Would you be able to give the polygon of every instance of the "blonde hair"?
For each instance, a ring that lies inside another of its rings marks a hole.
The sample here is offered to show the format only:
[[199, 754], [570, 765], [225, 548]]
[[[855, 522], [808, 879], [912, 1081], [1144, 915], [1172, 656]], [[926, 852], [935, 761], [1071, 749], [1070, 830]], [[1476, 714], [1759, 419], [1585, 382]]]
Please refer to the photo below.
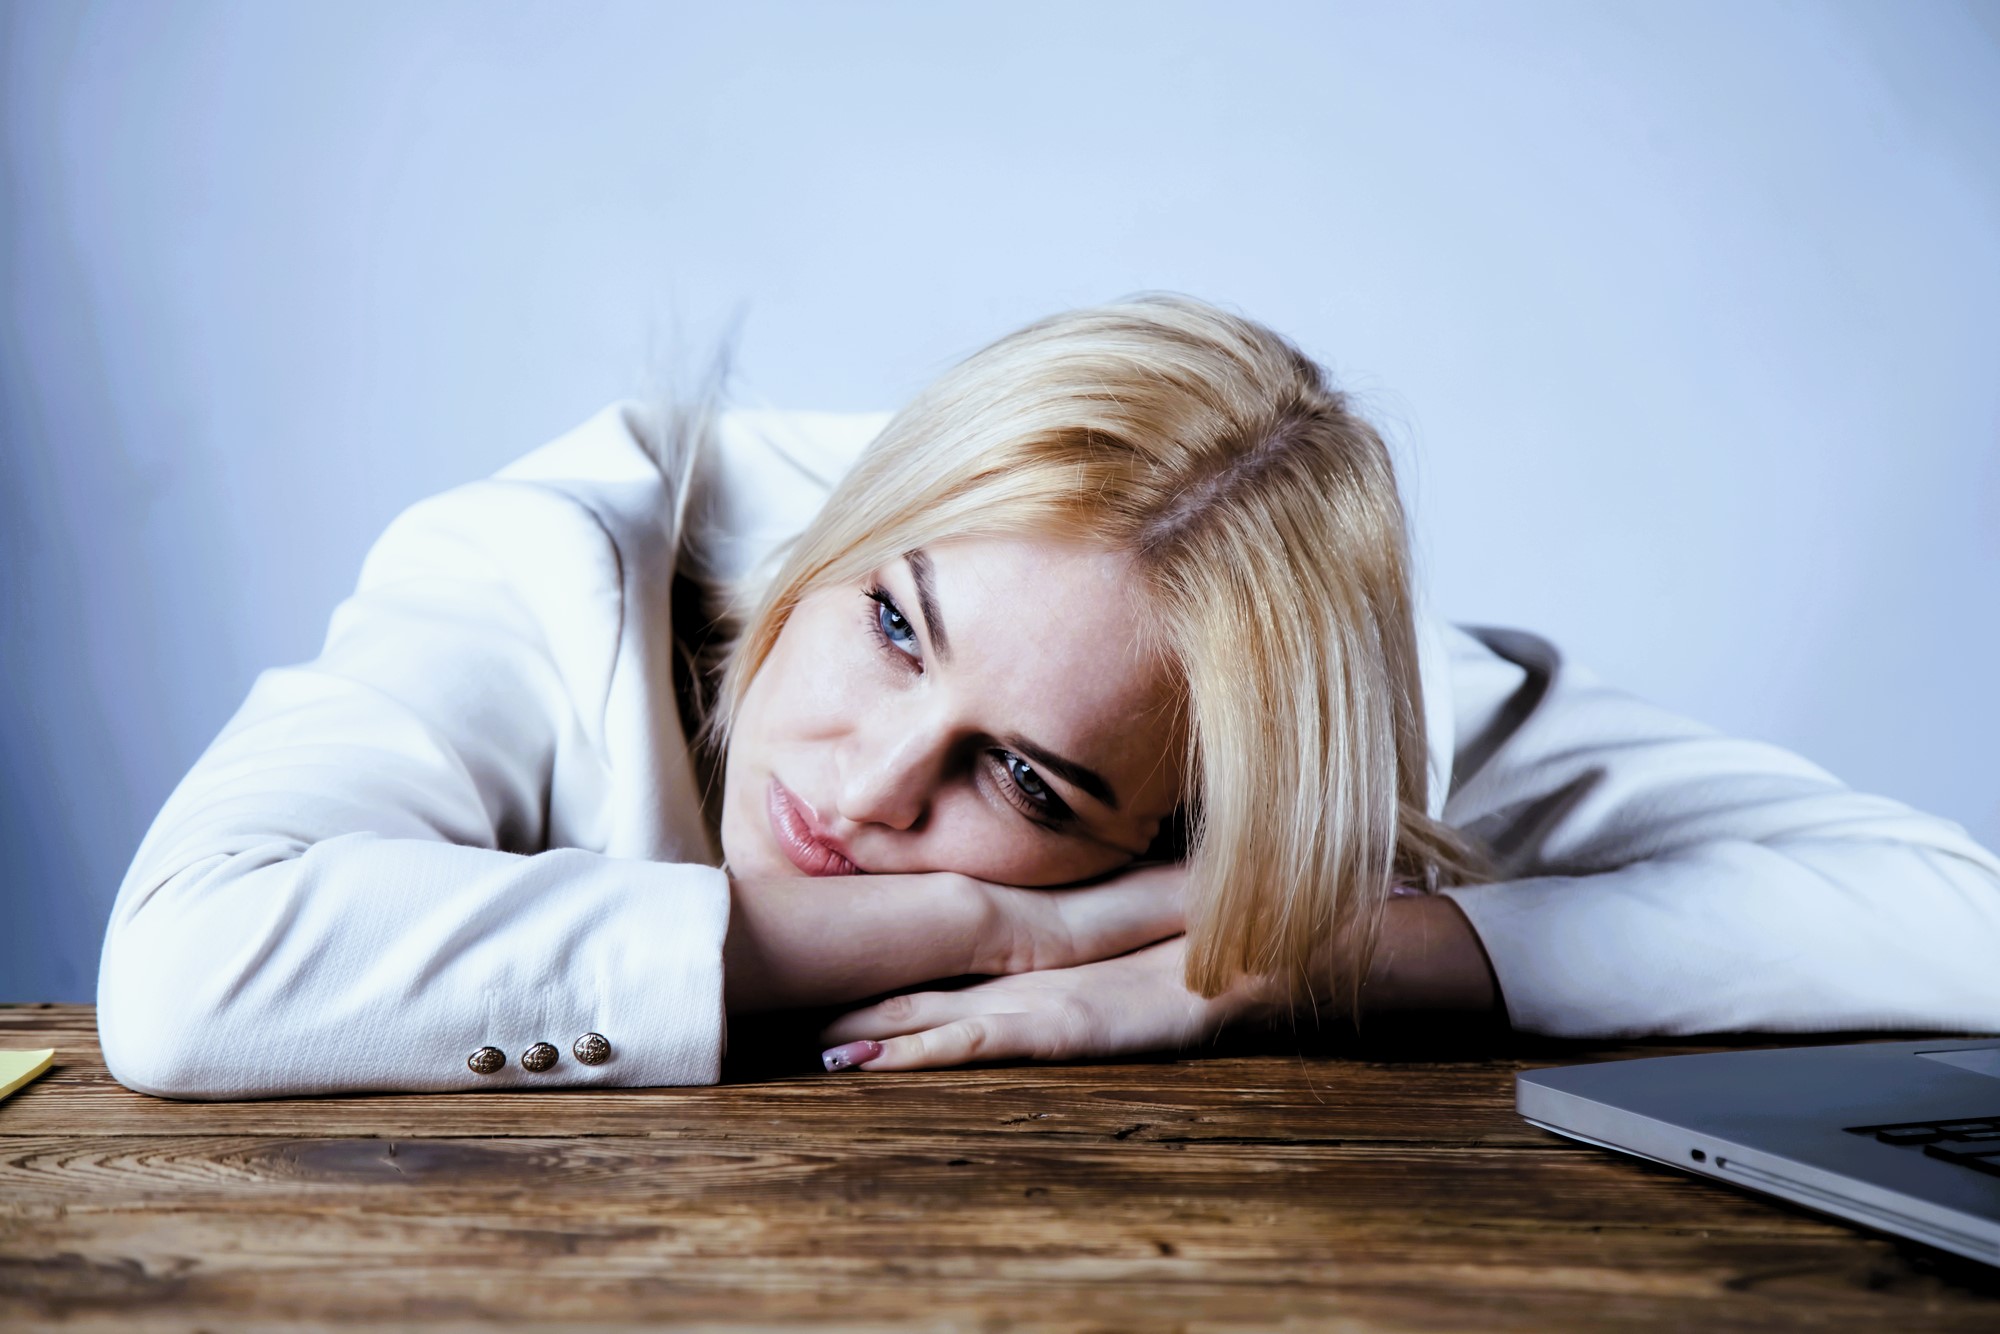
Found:
[[1478, 848], [1428, 813], [1428, 753], [1404, 514], [1386, 444], [1309, 358], [1272, 330], [1189, 297], [1153, 294], [1046, 318], [1003, 338], [946, 372], [892, 418], [791, 548], [749, 612], [726, 659], [708, 740], [725, 747], [730, 720], [801, 597], [815, 587], [858, 580], [904, 553], [946, 538], [1029, 534], [1088, 537], [1134, 557], [1179, 683], [1186, 730], [1187, 986], [1213, 997], [1247, 974], [1278, 979], [1296, 999], [1311, 995], [1315, 962], [1350, 1006], [1367, 973], [1392, 884], [1466, 883], [1490, 875]]

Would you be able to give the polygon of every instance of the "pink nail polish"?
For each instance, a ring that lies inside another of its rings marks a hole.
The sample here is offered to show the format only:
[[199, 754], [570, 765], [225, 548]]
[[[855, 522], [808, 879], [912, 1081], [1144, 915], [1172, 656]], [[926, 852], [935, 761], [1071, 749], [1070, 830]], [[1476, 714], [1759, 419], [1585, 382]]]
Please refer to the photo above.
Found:
[[825, 1050], [821, 1055], [826, 1071], [833, 1072], [849, 1068], [874, 1059], [881, 1055], [883, 1048], [880, 1042], [872, 1040], [860, 1040]]

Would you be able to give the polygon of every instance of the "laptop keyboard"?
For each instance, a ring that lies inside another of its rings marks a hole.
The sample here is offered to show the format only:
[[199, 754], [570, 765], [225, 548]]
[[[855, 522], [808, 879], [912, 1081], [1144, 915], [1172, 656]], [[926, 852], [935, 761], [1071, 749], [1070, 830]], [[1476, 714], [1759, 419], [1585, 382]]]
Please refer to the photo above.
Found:
[[1946, 1121], [1898, 1123], [1847, 1128], [1850, 1133], [1874, 1136], [1881, 1143], [1907, 1147], [1920, 1147], [1926, 1155], [2000, 1177], [2000, 1116], [1962, 1118]]

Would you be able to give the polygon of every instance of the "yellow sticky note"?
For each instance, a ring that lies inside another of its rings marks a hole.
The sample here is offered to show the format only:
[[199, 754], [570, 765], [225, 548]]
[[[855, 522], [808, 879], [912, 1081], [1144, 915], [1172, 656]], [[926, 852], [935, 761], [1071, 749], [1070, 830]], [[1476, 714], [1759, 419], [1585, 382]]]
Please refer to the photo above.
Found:
[[49, 1068], [54, 1057], [54, 1049], [35, 1050], [0, 1050], [0, 1099], [6, 1098]]

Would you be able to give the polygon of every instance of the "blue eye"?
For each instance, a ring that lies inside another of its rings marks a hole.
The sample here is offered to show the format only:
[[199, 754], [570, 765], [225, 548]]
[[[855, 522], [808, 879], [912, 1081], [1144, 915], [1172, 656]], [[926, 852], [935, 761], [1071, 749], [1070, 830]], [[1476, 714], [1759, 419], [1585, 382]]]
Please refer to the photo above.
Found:
[[1075, 817], [1063, 801], [1025, 760], [1009, 751], [996, 749], [989, 753], [996, 762], [995, 780], [1007, 802], [1033, 823], [1047, 830], [1062, 832], [1073, 826]]
[[877, 604], [876, 624], [883, 638], [899, 650], [913, 657], [917, 656], [918, 648], [914, 629], [887, 593], [876, 589], [869, 595]]
[[1009, 754], [1004, 757], [1009, 777], [1023, 794], [1039, 804], [1052, 804], [1053, 795], [1033, 769], [1018, 756]]

